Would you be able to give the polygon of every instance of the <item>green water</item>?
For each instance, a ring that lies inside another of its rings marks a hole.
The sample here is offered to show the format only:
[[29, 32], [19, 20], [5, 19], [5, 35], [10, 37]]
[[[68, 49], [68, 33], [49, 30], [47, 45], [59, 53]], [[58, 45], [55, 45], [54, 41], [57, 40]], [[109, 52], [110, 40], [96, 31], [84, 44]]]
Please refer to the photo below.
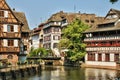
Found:
[[29, 76], [24, 77], [26, 78], [20, 78], [15, 80], [120, 80], [120, 72], [115, 70], [111, 70], [99, 69], [86, 68], [72, 67], [56, 66], [45, 66], [47, 67], [43, 67], [42, 71], [40, 73]]

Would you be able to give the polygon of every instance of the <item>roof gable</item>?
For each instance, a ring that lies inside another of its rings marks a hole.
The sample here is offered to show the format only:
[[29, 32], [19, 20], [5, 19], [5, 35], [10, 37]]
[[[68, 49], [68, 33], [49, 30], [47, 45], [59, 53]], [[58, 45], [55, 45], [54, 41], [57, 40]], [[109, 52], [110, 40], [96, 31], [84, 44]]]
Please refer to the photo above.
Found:
[[14, 14], [19, 20], [21, 22], [25, 25], [22, 26], [22, 32], [30, 32], [30, 31], [26, 17], [24, 13], [23, 12], [19, 12], [13, 11]]
[[118, 18], [116, 19], [120, 18], [120, 11], [115, 9], [110, 9], [106, 16], [105, 15], [105, 19], [109, 19]]
[[4, 11], [4, 15], [6, 10], [8, 17], [7, 15], [8, 21], [7, 19], [8, 23], [14, 23], [21, 24], [19, 20], [18, 20], [9, 6], [5, 0], [0, 0], [0, 10]]

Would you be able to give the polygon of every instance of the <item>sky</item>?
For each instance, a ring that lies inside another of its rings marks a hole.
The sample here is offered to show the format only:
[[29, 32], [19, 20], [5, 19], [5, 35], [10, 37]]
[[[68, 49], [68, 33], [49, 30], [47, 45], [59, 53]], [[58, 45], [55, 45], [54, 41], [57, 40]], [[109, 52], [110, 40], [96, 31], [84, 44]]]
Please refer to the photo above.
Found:
[[110, 0], [6, 0], [8, 4], [11, 8], [11, 9], [15, 8], [16, 11], [20, 12], [24, 12], [26, 16], [30, 29], [32, 29], [36, 27], [41, 23], [46, 21], [51, 15], [56, 13], [60, 11], [69, 12], [73, 12], [71, 13], [75, 12], [78, 13], [80, 11], [82, 13], [96, 14], [98, 16], [105, 16], [110, 9], [113, 8], [119, 10], [120, 10], [120, 1], [117, 1], [119, 2], [113, 4], [108, 1]]

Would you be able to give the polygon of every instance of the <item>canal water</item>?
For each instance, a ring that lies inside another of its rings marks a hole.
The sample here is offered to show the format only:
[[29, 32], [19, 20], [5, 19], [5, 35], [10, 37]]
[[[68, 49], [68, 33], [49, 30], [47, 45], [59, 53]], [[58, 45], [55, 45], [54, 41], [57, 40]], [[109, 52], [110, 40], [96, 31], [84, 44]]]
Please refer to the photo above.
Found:
[[24, 77], [26, 78], [21, 78], [15, 80], [120, 80], [120, 71], [113, 70], [99, 69], [88, 68], [72, 67], [56, 66], [45, 66], [40, 73], [29, 76]]

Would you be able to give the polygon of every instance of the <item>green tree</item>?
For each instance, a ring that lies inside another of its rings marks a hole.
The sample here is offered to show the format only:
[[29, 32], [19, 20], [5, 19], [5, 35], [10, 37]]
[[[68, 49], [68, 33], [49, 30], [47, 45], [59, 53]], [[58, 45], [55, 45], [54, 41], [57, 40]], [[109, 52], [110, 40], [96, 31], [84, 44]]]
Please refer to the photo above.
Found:
[[43, 57], [48, 55], [48, 53], [46, 49], [44, 48], [39, 48], [35, 49], [32, 47], [29, 54], [31, 56], [39, 56]]
[[110, 0], [110, 1], [112, 4], [118, 1], [119, 0]]
[[60, 41], [59, 45], [60, 49], [65, 48], [63, 49], [68, 49], [67, 56], [71, 61], [75, 61], [79, 60], [84, 57], [85, 53], [86, 53], [85, 48], [86, 46], [83, 42], [84, 37], [83, 34], [84, 31], [89, 28], [89, 26], [85, 24], [80, 20], [79, 19], [75, 19], [74, 21], [65, 28], [62, 30], [63, 36], [62, 34], [62, 39]]

